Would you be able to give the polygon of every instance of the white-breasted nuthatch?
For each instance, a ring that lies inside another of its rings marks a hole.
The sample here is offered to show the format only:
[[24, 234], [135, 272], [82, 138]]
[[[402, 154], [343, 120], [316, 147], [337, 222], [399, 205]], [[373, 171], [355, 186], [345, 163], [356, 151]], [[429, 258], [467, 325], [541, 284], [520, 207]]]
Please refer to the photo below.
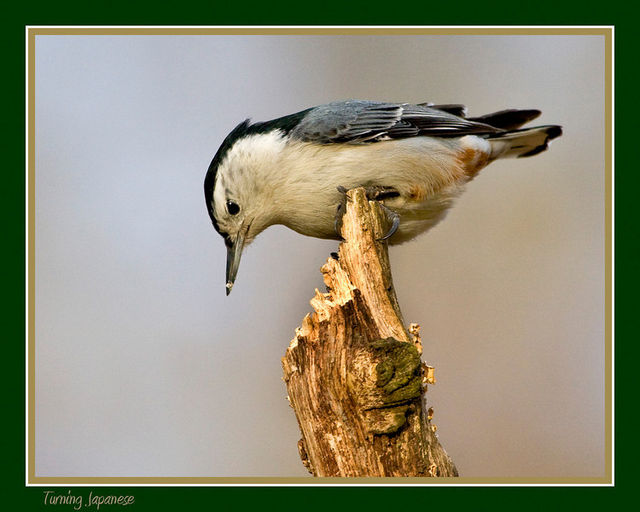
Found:
[[474, 118], [467, 118], [465, 106], [458, 105], [408, 104], [350, 100], [322, 105], [270, 121], [251, 124], [249, 120], [242, 122], [226, 137], [209, 166], [204, 183], [206, 205], [214, 227], [223, 237], [227, 246], [226, 291], [228, 296], [235, 281], [243, 249], [263, 230], [274, 224], [282, 224], [304, 235], [328, 239], [340, 239], [336, 229], [336, 209], [343, 199], [345, 189], [361, 187], [377, 191], [375, 195], [395, 218], [393, 227], [386, 237], [391, 244], [402, 243], [429, 229], [442, 219], [464, 187], [482, 168], [497, 158], [532, 156], [545, 150], [550, 140], [562, 135], [561, 126], [550, 125], [521, 129], [522, 125], [541, 115], [539, 110], [505, 110]]

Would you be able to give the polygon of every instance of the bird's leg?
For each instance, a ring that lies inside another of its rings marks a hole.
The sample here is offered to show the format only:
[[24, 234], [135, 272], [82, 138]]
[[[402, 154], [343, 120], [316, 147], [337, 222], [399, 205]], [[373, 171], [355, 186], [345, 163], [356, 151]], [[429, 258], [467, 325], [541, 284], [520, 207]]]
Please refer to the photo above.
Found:
[[341, 194], [341, 198], [337, 208], [336, 213], [334, 224], [334, 230], [337, 235], [339, 240], [344, 241], [341, 234], [342, 224], [342, 220], [346, 210], [347, 197], [346, 195], [347, 189], [342, 186], [338, 186], [337, 189]]
[[[382, 200], [399, 196], [399, 192], [392, 187], [378, 186], [364, 186], [367, 199], [371, 201], [378, 201], [388, 219], [392, 224], [391, 228], [383, 237], [379, 239], [381, 241], [386, 240], [392, 236], [398, 229], [400, 221], [399, 215], [383, 204]], [[346, 195], [347, 189], [342, 186], [336, 187], [341, 194], [341, 199], [336, 212], [335, 225], [335, 232], [342, 241], [341, 231], [342, 223], [342, 218], [346, 210], [346, 205], [347, 197]]]
[[392, 187], [382, 186], [366, 186], [364, 187], [367, 199], [371, 201], [375, 200], [378, 201], [382, 201], [386, 199], [397, 197], [400, 195], [398, 191]]

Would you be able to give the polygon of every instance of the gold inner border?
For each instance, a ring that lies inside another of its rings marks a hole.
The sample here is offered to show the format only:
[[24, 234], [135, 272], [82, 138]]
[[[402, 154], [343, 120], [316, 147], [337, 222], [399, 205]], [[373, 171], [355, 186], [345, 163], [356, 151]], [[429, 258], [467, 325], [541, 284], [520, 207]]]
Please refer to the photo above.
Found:
[[[27, 485], [112, 485], [116, 484], [135, 485], [163, 484], [168, 485], [249, 485], [300, 484], [304, 485], [343, 484], [405, 484], [438, 485], [442, 484], [465, 485], [473, 484], [488, 485], [608, 485], [613, 484], [612, 393], [612, 233], [613, 111], [613, 27], [365, 27], [96, 27], [27, 27], [27, 52], [28, 80], [27, 84], [28, 118], [27, 192], [28, 206], [28, 317], [27, 362], [28, 374]], [[605, 238], [605, 464], [605, 477], [547, 478], [473, 478], [469, 477], [447, 478], [349, 478], [271, 477], [37, 477], [35, 469], [35, 71], [35, 41], [37, 35], [485, 35], [592, 35], [604, 37], [605, 51]]]

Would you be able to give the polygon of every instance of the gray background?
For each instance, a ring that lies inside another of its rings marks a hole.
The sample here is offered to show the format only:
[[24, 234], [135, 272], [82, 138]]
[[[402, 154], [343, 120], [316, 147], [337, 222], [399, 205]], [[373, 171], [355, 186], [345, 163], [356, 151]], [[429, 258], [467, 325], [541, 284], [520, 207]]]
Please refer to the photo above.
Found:
[[337, 243], [302, 237], [282, 227], [271, 227], [246, 251], [233, 294], [224, 297], [224, 243], [211, 227], [203, 200], [202, 183], [208, 163], [227, 132], [246, 117], [265, 120], [328, 101], [350, 98], [415, 102], [466, 102], [473, 116], [509, 107], [541, 108], [540, 124], [562, 123], [566, 134], [547, 152], [533, 158], [495, 162], [475, 179], [444, 222], [416, 241], [390, 249], [394, 278], [406, 321], [421, 323], [427, 361], [436, 368], [438, 383], [427, 392], [440, 439], [464, 476], [600, 476], [604, 469], [604, 39], [597, 36], [42, 36], [36, 38], [36, 476], [305, 476], [297, 454], [298, 427], [281, 378], [280, 359], [322, 281], [318, 270]]

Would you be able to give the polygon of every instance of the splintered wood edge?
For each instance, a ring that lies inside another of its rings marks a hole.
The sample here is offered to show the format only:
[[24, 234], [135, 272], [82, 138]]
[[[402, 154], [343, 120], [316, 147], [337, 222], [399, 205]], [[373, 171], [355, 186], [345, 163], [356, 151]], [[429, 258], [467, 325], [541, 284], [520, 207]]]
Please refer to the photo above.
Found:
[[329, 320], [334, 310], [342, 307], [354, 300], [357, 288], [351, 282], [346, 271], [334, 257], [330, 256], [321, 268], [325, 284], [329, 292], [323, 293], [316, 289], [314, 297], [309, 301], [314, 311], [308, 314], [303, 318], [301, 325], [296, 330], [295, 336], [291, 341], [288, 350], [292, 350], [296, 348], [299, 340], [303, 338], [309, 338], [316, 330], [320, 322]]
[[[413, 337], [402, 321], [402, 317], [393, 292], [393, 298], [388, 295], [388, 283], [384, 283], [385, 275], [391, 283], [391, 273], [386, 249], [378, 240], [383, 234], [383, 215], [378, 204], [367, 199], [364, 189], [358, 188], [347, 191], [347, 203], [342, 226], [342, 233], [345, 241], [341, 242], [338, 251], [338, 258], [330, 256], [321, 268], [327, 293], [323, 293], [316, 289], [314, 297], [309, 301], [315, 312], [306, 315], [290, 344], [288, 350], [294, 349], [301, 338], [311, 338], [321, 322], [329, 321], [335, 308], [340, 308], [356, 298], [357, 294], [362, 296], [364, 303], [377, 313], [373, 318], [379, 320], [378, 327], [382, 338], [391, 337], [403, 341], [411, 342]], [[352, 278], [358, 279], [358, 283], [352, 282]], [[421, 347], [418, 340], [418, 345], [421, 353]], [[400, 320], [392, 322], [388, 319]]]

